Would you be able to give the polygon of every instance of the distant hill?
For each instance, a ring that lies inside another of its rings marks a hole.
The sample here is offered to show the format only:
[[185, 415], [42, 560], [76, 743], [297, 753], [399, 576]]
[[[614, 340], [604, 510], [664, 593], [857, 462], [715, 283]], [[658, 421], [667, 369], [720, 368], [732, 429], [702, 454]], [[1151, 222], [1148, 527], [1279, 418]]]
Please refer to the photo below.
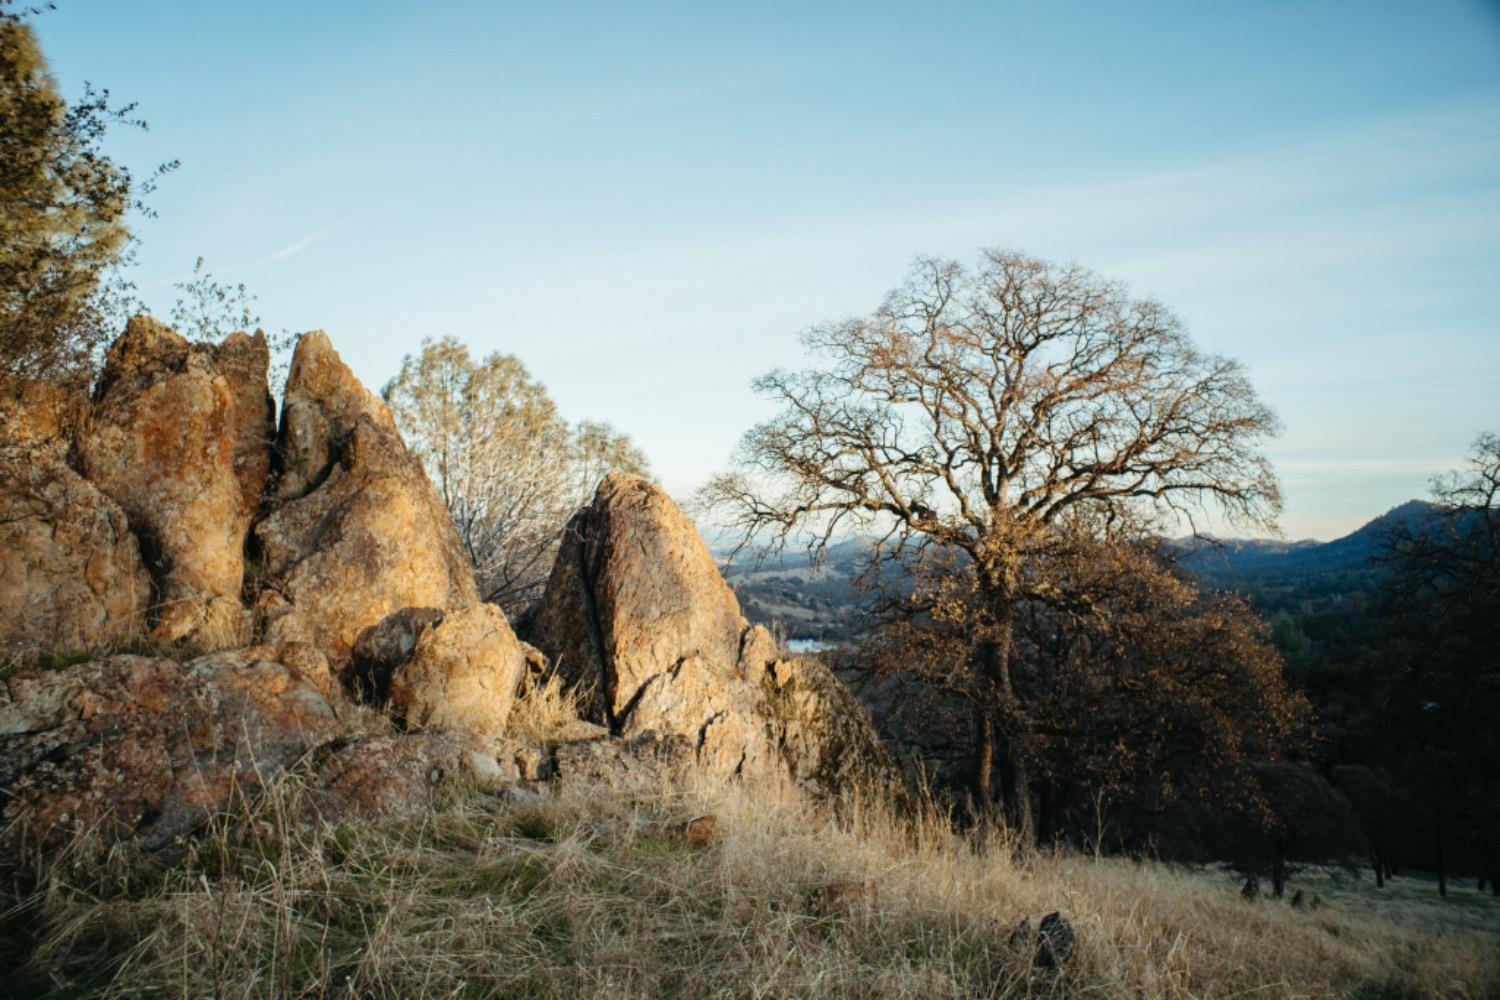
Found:
[[1167, 547], [1176, 553], [1180, 564], [1217, 589], [1234, 590], [1265, 597], [1285, 586], [1324, 591], [1363, 590], [1372, 584], [1380, 569], [1374, 559], [1383, 550], [1389, 531], [1403, 524], [1415, 525], [1437, 517], [1437, 507], [1422, 500], [1411, 500], [1374, 519], [1352, 533], [1330, 542], [1265, 540], [1174, 540]]
[[873, 540], [857, 536], [831, 545], [817, 561], [803, 549], [794, 549], [760, 560], [752, 553], [742, 553], [730, 561], [719, 553], [724, 576], [739, 598], [744, 614], [752, 623], [781, 626], [789, 639], [830, 643], [846, 641], [858, 635], [862, 596], [854, 582], [867, 564]]
[[[1383, 514], [1348, 535], [1332, 541], [1261, 539], [1176, 539], [1165, 543], [1169, 552], [1208, 587], [1242, 593], [1268, 618], [1281, 610], [1299, 614], [1362, 601], [1374, 588], [1381, 572], [1376, 560], [1392, 527], [1435, 519], [1438, 508], [1424, 501], [1414, 499]], [[856, 637], [861, 627], [862, 596], [854, 582], [866, 564], [874, 540], [858, 536], [832, 545], [817, 564], [805, 550], [792, 550], [758, 562], [746, 552], [729, 561], [720, 553], [726, 578], [736, 592], [751, 622], [781, 625], [789, 639], [840, 642]]]

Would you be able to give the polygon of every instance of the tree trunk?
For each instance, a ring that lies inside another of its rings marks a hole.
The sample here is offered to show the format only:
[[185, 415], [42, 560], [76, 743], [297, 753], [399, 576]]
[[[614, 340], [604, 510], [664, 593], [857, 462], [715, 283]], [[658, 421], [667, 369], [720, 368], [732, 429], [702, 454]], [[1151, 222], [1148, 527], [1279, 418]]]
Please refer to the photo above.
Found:
[[1028, 767], [1020, 752], [1013, 747], [1009, 755], [1009, 779], [1005, 785], [1007, 817], [1020, 848], [1030, 852], [1036, 845], [1036, 830]]
[[1039, 842], [1045, 844], [1055, 844], [1058, 838], [1057, 804], [1058, 794], [1053, 782], [1042, 778], [1038, 796], [1037, 825]]
[[1443, 831], [1440, 827], [1437, 832], [1438, 889], [1440, 896], [1446, 898], [1448, 894], [1445, 843]]
[[1286, 882], [1286, 866], [1284, 858], [1278, 854], [1273, 861], [1272, 870], [1272, 881], [1273, 897], [1277, 899], [1283, 899]]
[[1021, 715], [1012, 680], [1010, 664], [1013, 643], [1014, 607], [1010, 599], [994, 588], [996, 637], [988, 643], [982, 660], [986, 676], [998, 699], [990, 715], [992, 727], [998, 719], [1010, 723], [997, 732], [1005, 739], [1004, 770], [1002, 792], [1007, 821], [1020, 849], [1030, 851], [1036, 846], [1036, 831], [1027, 754], [1026, 734], [1018, 730], [1017, 722]]
[[1379, 852], [1373, 845], [1369, 850], [1369, 855], [1376, 881], [1377, 888], [1383, 888], [1385, 883], [1383, 862]]
[[972, 793], [976, 812], [975, 819], [977, 823], [988, 824], [992, 818], [994, 802], [993, 796], [995, 752], [995, 734], [994, 719], [987, 705], [976, 705], [976, 746]]

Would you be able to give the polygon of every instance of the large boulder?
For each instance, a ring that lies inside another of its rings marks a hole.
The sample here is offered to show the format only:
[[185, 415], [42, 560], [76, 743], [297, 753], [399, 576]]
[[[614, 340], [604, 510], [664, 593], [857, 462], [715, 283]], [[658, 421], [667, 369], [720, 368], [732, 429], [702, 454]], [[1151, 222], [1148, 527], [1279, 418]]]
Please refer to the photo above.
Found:
[[682, 735], [663, 735], [653, 731], [646, 731], [627, 738], [603, 737], [565, 742], [555, 747], [552, 753], [553, 777], [562, 786], [580, 789], [607, 789], [614, 793], [635, 796], [652, 796], [679, 786], [696, 765], [692, 741]]
[[137, 316], [109, 350], [96, 389], [91, 419], [78, 444], [85, 476], [123, 508], [145, 552], [159, 592], [153, 639], [215, 649], [247, 640], [250, 618], [241, 603], [246, 539], [270, 465], [274, 412], [266, 381], [269, 352], [263, 335], [234, 334], [218, 346], [191, 343], [154, 319]]
[[629, 716], [646, 686], [695, 662], [687, 674], [734, 675], [747, 626], [736, 601], [696, 529], [664, 491], [641, 477], [615, 472], [602, 481], [591, 504], [570, 520], [533, 627], [533, 642], [551, 658], [565, 678], [596, 690], [595, 715], [617, 727]]
[[[300, 759], [312, 748], [338, 735], [342, 728], [315, 680], [274, 657], [282, 651], [260, 647], [204, 657], [186, 664], [141, 656], [113, 656], [60, 670], [22, 672], [0, 681], [0, 795], [9, 850], [49, 851], [78, 833], [92, 833], [108, 841], [128, 837], [147, 849], [162, 846]], [[294, 662], [319, 665], [290, 648]]]
[[505, 730], [518, 687], [527, 672], [527, 649], [515, 636], [503, 612], [492, 604], [479, 604], [449, 614], [417, 635], [410, 660], [393, 673], [390, 683], [390, 699], [393, 712], [409, 730], [458, 731], [483, 736], [500, 736]]
[[254, 538], [261, 564], [257, 608], [268, 641], [305, 640], [322, 650], [336, 670], [345, 668], [360, 632], [407, 606], [454, 610], [479, 602], [472, 569], [445, 508], [418, 461], [406, 448], [386, 407], [358, 382], [321, 332], [300, 337], [289, 374], [278, 441], [280, 461], [272, 512], [255, 527]]
[[601, 483], [592, 503], [570, 521], [530, 637], [572, 684], [597, 692], [591, 713], [617, 736], [629, 738], [653, 734], [686, 738], [699, 768], [711, 773], [769, 779], [840, 794], [871, 783], [884, 791], [896, 787], [893, 767], [867, 717], [837, 679], [818, 663], [781, 657], [765, 628], [750, 626], [693, 524], [659, 487], [637, 476], [615, 472]]
[[74, 431], [86, 407], [86, 400], [40, 383], [9, 380], [0, 385], [0, 554], [0, 663], [23, 662], [45, 656], [98, 651], [133, 640], [142, 634], [151, 597], [150, 581], [123, 510], [65, 464]]

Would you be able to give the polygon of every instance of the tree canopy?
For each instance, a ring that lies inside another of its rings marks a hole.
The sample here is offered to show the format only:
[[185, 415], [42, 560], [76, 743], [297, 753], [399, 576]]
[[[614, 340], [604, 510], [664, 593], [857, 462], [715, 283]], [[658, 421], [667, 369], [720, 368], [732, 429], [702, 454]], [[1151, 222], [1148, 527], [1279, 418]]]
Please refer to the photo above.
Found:
[[117, 270], [128, 257], [131, 237], [126, 218], [151, 183], [137, 184], [128, 169], [103, 153], [103, 140], [112, 126], [145, 126], [133, 117], [133, 106], [113, 106], [108, 90], [86, 89], [83, 97], [71, 105], [60, 95], [29, 25], [13, 12], [0, 16], [0, 373], [87, 387], [98, 350], [120, 323], [124, 309], [121, 300], [128, 287]]
[[1011, 251], [987, 251], [972, 271], [951, 260], [923, 259], [872, 315], [811, 328], [803, 338], [819, 364], [799, 372], [772, 371], [754, 384], [782, 410], [746, 433], [734, 471], [711, 480], [702, 497], [749, 541], [779, 545], [799, 536], [815, 549], [850, 528], [877, 534], [876, 560], [931, 548], [962, 554], [975, 591], [966, 628], [987, 639], [966, 664], [983, 692], [975, 792], [982, 802], [992, 795], [992, 749], [1004, 729], [1005, 797], [1011, 820], [1025, 839], [1033, 834], [1028, 743], [1034, 722], [1010, 672], [1017, 606], [1055, 590], [1041, 555], [1060, 539], [1078, 535], [1104, 540], [1138, 537], [1152, 528], [1184, 519], [1192, 524], [1210, 507], [1230, 522], [1271, 527], [1280, 508], [1280, 486], [1260, 446], [1279, 426], [1236, 361], [1198, 351], [1178, 318], [1156, 301], [1132, 298], [1123, 287], [1076, 265], [1056, 265]]

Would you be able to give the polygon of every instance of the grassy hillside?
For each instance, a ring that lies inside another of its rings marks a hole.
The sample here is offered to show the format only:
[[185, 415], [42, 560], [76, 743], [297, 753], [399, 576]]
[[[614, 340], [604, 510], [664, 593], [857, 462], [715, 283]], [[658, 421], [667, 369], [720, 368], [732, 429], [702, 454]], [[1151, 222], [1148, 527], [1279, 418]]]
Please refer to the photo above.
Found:
[[[542, 795], [479, 791], [421, 818], [343, 829], [290, 822], [298, 797], [295, 783], [285, 783], [234, 819], [221, 821], [177, 857], [129, 858], [117, 850], [92, 861], [77, 853], [6, 908], [0, 992], [18, 996], [287, 997], [1139, 997], [1491, 997], [1500, 995], [1500, 923], [1493, 909], [1455, 923], [1414, 926], [1352, 889], [1316, 912], [1269, 901], [1245, 902], [1225, 875], [1062, 853], [1017, 866], [1003, 844], [960, 839], [934, 820], [911, 827], [874, 813], [833, 820], [786, 801], [719, 786], [630, 798], [593, 787]], [[1077, 925], [1078, 952], [1060, 976], [1032, 966], [1030, 950], [1007, 944], [1012, 927], [1058, 909]], [[719, 838], [705, 847], [679, 842], [670, 826], [704, 812], [717, 815]], [[832, 883], [874, 886], [840, 902], [817, 890]]]

